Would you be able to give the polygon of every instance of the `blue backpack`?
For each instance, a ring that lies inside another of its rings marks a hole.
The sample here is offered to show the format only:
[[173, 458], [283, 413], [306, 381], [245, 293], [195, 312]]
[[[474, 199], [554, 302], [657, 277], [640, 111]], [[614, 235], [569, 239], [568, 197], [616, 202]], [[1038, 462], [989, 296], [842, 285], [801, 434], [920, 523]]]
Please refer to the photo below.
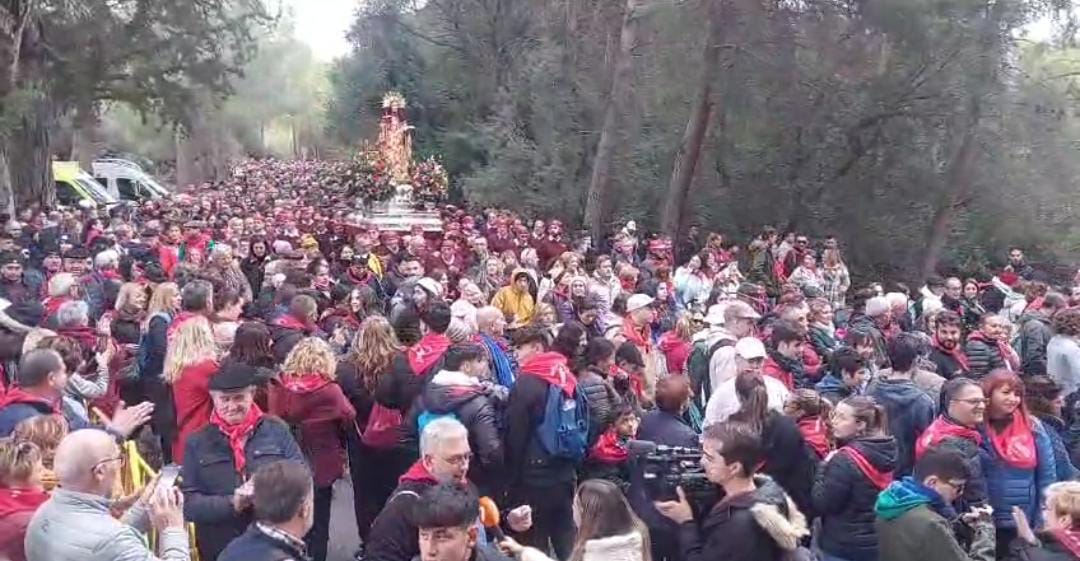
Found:
[[577, 461], [583, 460], [588, 449], [589, 417], [587, 404], [581, 392], [575, 391], [574, 397], [568, 397], [559, 386], [552, 384], [548, 387], [543, 420], [537, 428], [536, 433], [541, 448], [550, 456]]
[[[148, 332], [143, 332], [140, 336], [136, 357], [135, 366], [138, 376], [146, 376], [145, 372], [148, 367], [149, 358], [147, 340], [148, 336]], [[156, 312], [147, 323], [148, 327], [154, 318], [160, 317], [165, 319], [167, 323], [171, 323], [172, 319], [170, 314], [163, 312]]]

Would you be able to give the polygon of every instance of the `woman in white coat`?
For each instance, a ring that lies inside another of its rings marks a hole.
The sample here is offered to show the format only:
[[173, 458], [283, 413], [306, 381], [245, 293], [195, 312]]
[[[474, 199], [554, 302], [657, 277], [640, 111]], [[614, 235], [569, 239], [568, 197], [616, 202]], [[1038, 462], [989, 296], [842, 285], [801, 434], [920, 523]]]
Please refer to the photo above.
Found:
[[651, 547], [647, 528], [641, 520], [635, 515], [620, 489], [608, 480], [592, 479], [584, 482], [579, 486], [573, 502], [573, 517], [578, 529], [570, 561], [652, 561]]

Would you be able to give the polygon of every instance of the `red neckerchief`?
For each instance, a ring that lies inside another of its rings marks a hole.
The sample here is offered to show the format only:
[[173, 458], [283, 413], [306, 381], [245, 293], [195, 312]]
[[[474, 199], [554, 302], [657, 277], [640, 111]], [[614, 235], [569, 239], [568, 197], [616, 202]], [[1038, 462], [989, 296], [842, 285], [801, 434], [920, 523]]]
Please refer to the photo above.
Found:
[[83, 349], [92, 350], [97, 346], [97, 339], [98, 335], [96, 330], [90, 327], [83, 326], [79, 327], [71, 327], [58, 329], [57, 334], [62, 336], [69, 337], [77, 341]]
[[38, 404], [47, 406], [53, 414], [58, 414], [57, 401], [49, 400], [48, 398], [33, 394], [18, 386], [11, 386], [4, 395], [0, 399], [0, 409], [9, 405], [22, 403], [25, 404]]
[[1033, 469], [1037, 466], [1038, 460], [1034, 435], [1030, 419], [1022, 405], [1013, 415], [1009, 423], [1001, 432], [996, 431], [991, 423], [987, 422], [986, 429], [990, 441], [996, 453], [1006, 464], [1019, 469]]
[[625, 461], [629, 458], [629, 453], [624, 440], [617, 433], [614, 428], [610, 428], [601, 435], [598, 440], [589, 453], [589, 459], [604, 464], [619, 464]]
[[960, 425], [950, 420], [944, 415], [939, 415], [922, 434], [916, 442], [916, 459], [921, 458], [927, 449], [936, 445], [947, 438], [954, 437], [970, 440], [980, 446], [983, 440], [982, 436], [977, 430]]
[[623, 334], [629, 342], [633, 343], [637, 348], [641, 350], [643, 354], [648, 354], [651, 350], [651, 327], [647, 324], [639, 330], [634, 324], [630, 317], [628, 316], [623, 318]]
[[56, 314], [61, 306], [66, 303], [72, 301], [72, 298], [68, 296], [63, 296], [59, 297], [49, 297], [44, 300], [43, 304], [45, 311], [43, 323]]
[[1056, 541], [1060, 544], [1075, 557], [1080, 558], [1080, 530], [1076, 529], [1058, 529], [1056, 530], [1051, 530], [1050, 533]]
[[1006, 341], [1000, 340], [992, 340], [988, 338], [980, 331], [975, 331], [969, 335], [968, 341], [973, 340], [984, 342], [985, 344], [995, 346], [1004, 361], [1011, 371], [1016, 372], [1019, 368], [1019, 358]]
[[301, 331], [306, 333], [310, 332], [310, 326], [290, 314], [284, 314], [273, 321], [274, 326]]
[[830, 447], [827, 436], [827, 428], [825, 423], [820, 416], [809, 416], [799, 419], [797, 424], [805, 440], [811, 447], [818, 456], [818, 459], [823, 459], [830, 452]]
[[953, 346], [952, 350], [947, 349], [940, 344], [936, 334], [932, 338], [932, 346], [944, 354], [954, 359], [960, 366], [962, 370], [967, 371], [969, 370], [969, 364], [968, 359], [959, 344]]
[[573, 396], [576, 386], [577, 380], [567, 365], [567, 358], [558, 352], [543, 352], [532, 355], [520, 365], [521, 373], [535, 376], [551, 384], [561, 388], [567, 396]]
[[215, 426], [226, 436], [229, 446], [233, 453], [234, 465], [237, 473], [244, 474], [244, 469], [246, 465], [245, 444], [264, 415], [257, 405], [252, 404], [244, 419], [238, 423], [230, 425], [214, 410], [209, 422]]
[[621, 368], [614, 364], [612, 364], [609, 373], [609, 378], [613, 379], [621, 377], [625, 377], [629, 380], [630, 388], [639, 399], [644, 398], [644, 383], [641, 378]]
[[167, 339], [171, 339], [180, 326], [192, 319], [198, 314], [186, 311], [180, 311], [173, 319], [167, 329]]
[[283, 376], [283, 386], [290, 391], [297, 393], [311, 393], [329, 384], [331, 382], [319, 373], [303, 373], [301, 374], [294, 374]]
[[438, 484], [438, 481], [423, 464], [422, 461], [418, 460], [399, 478], [399, 484], [410, 481], [434, 484]]
[[442, 357], [451, 344], [450, 339], [444, 334], [429, 332], [412, 347], [406, 351], [406, 356], [414, 374], [418, 376], [422, 375]]
[[865, 456], [857, 449], [851, 446], [843, 446], [840, 451], [846, 453], [862, 474], [870, 480], [878, 490], [884, 490], [893, 480], [893, 473], [890, 471], [882, 471], [873, 466]]

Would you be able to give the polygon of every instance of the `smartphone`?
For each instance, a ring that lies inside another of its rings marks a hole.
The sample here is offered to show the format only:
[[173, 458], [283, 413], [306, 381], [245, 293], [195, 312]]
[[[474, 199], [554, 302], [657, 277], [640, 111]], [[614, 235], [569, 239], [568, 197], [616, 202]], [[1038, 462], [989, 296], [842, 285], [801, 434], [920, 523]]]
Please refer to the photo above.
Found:
[[160, 477], [158, 481], [156, 492], [161, 490], [170, 488], [176, 485], [180, 474], [180, 466], [176, 464], [170, 464], [163, 467], [160, 473]]

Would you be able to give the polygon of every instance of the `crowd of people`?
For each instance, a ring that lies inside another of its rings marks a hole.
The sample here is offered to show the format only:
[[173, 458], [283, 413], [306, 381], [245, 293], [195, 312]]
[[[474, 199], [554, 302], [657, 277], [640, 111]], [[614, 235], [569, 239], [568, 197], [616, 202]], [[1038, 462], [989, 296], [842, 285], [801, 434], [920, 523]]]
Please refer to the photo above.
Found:
[[[0, 559], [39, 561], [159, 559], [326, 561], [337, 481], [349, 477], [362, 560], [385, 561], [560, 560], [696, 561], [1080, 559], [1080, 392], [1080, 290], [1051, 283], [1014, 248], [998, 272], [984, 278], [934, 277], [917, 289], [886, 281], [856, 284], [837, 241], [765, 229], [746, 245], [694, 227], [679, 241], [641, 232], [632, 220], [603, 240], [567, 234], [559, 220], [531, 220], [501, 209], [441, 208], [442, 231], [380, 231], [363, 221], [346, 189], [326, 180], [314, 162], [243, 162], [231, 179], [135, 207], [58, 210], [28, 208], [5, 218], [0, 245]], [[131, 447], [163, 474], [142, 489], [118, 494]], [[675, 490], [657, 492], [656, 459], [675, 452], [699, 460], [675, 462]]]

